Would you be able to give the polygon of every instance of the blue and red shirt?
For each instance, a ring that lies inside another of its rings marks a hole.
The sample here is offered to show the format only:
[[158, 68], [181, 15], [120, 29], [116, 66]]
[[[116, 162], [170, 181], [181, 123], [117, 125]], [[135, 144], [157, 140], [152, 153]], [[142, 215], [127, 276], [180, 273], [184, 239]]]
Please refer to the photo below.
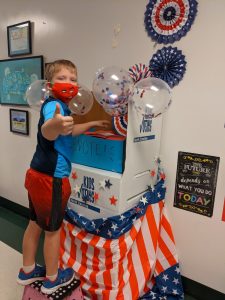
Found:
[[43, 103], [40, 113], [40, 119], [38, 124], [37, 143], [36, 150], [30, 165], [31, 168], [35, 170], [49, 175], [55, 177], [59, 178], [68, 177], [71, 171], [72, 142], [72, 134], [64, 136], [60, 135], [56, 140], [50, 141], [44, 138], [41, 132], [41, 128], [44, 123], [48, 120], [53, 118], [55, 111], [56, 107], [56, 103], [60, 103], [60, 111], [63, 116], [70, 116], [71, 112], [67, 105], [60, 100], [50, 97]]

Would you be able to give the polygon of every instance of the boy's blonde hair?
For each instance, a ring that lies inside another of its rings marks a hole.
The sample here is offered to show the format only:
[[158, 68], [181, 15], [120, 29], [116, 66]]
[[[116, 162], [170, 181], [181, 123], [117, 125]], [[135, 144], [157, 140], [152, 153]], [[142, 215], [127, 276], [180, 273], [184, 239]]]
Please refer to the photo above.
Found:
[[75, 64], [68, 60], [60, 59], [62, 60], [57, 60], [51, 63], [48, 63], [45, 70], [45, 77], [47, 81], [51, 82], [52, 79], [54, 75], [58, 72], [59, 72], [62, 67], [69, 69], [70, 71], [75, 73], [76, 75], [77, 73], [77, 69], [75, 65]]

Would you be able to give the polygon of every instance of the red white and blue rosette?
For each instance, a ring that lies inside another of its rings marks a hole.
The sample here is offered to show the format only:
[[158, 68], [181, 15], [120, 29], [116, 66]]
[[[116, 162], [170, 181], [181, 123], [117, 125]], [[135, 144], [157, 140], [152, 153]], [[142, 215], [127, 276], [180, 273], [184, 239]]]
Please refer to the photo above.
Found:
[[182, 51], [177, 49], [177, 47], [173, 47], [169, 46], [170, 47], [164, 47], [156, 52], [152, 57], [149, 63], [149, 66], [153, 77], [156, 77], [161, 79], [165, 81], [171, 88], [178, 84], [183, 77], [186, 70], [186, 64], [185, 57], [182, 53]]
[[151, 76], [151, 73], [148, 65], [147, 67], [145, 64], [139, 63], [140, 64], [136, 64], [129, 68], [129, 74], [132, 79], [134, 83], [134, 84], [141, 80]]
[[181, 39], [190, 29], [194, 21], [195, 17], [197, 13], [197, 8], [198, 2], [195, 0], [150, 0], [146, 7], [145, 17], [144, 21], [146, 30], [149, 36], [156, 42], [165, 44], [172, 43]]
[[128, 119], [128, 115], [126, 114], [127, 115], [114, 117], [112, 119], [113, 128], [116, 132], [116, 133], [120, 135], [125, 136], [127, 135], [127, 129]]

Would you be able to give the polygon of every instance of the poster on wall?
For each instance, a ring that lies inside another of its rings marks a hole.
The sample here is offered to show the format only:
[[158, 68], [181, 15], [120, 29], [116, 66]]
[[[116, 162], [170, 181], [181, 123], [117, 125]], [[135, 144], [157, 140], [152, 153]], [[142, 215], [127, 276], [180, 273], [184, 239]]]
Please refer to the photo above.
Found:
[[178, 155], [177, 170], [175, 187], [174, 206], [179, 208], [210, 217], [213, 215], [213, 211], [217, 179], [220, 158], [218, 157], [200, 154], [191, 153], [183, 152], [179, 152]]
[[0, 103], [10, 105], [27, 105], [25, 94], [27, 89], [29, 85], [35, 81], [43, 78], [43, 56], [35, 56], [31, 57], [18, 58], [12, 59], [0, 60]]

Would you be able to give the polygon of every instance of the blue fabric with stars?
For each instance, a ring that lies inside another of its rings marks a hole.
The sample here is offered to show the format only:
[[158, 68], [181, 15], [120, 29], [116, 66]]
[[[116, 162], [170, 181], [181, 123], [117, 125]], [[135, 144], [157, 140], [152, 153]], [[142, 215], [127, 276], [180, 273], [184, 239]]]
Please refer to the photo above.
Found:
[[108, 239], [118, 239], [122, 235], [130, 230], [134, 222], [139, 218], [144, 215], [149, 205], [157, 203], [165, 198], [166, 189], [164, 184], [164, 180], [161, 180], [152, 188], [149, 186], [147, 191], [142, 197], [137, 205], [129, 210], [120, 215], [114, 216], [113, 217], [90, 220], [80, 215], [71, 209], [67, 208], [66, 210], [65, 219], [66, 220], [71, 223], [74, 224], [88, 232]]
[[147, 293], [143, 296], [138, 299], [140, 300], [180, 300], [184, 299], [183, 287], [182, 286], [180, 271], [179, 266], [180, 265], [176, 264], [175, 265], [167, 269], [166, 270], [155, 277], [156, 282], [152, 289]]

